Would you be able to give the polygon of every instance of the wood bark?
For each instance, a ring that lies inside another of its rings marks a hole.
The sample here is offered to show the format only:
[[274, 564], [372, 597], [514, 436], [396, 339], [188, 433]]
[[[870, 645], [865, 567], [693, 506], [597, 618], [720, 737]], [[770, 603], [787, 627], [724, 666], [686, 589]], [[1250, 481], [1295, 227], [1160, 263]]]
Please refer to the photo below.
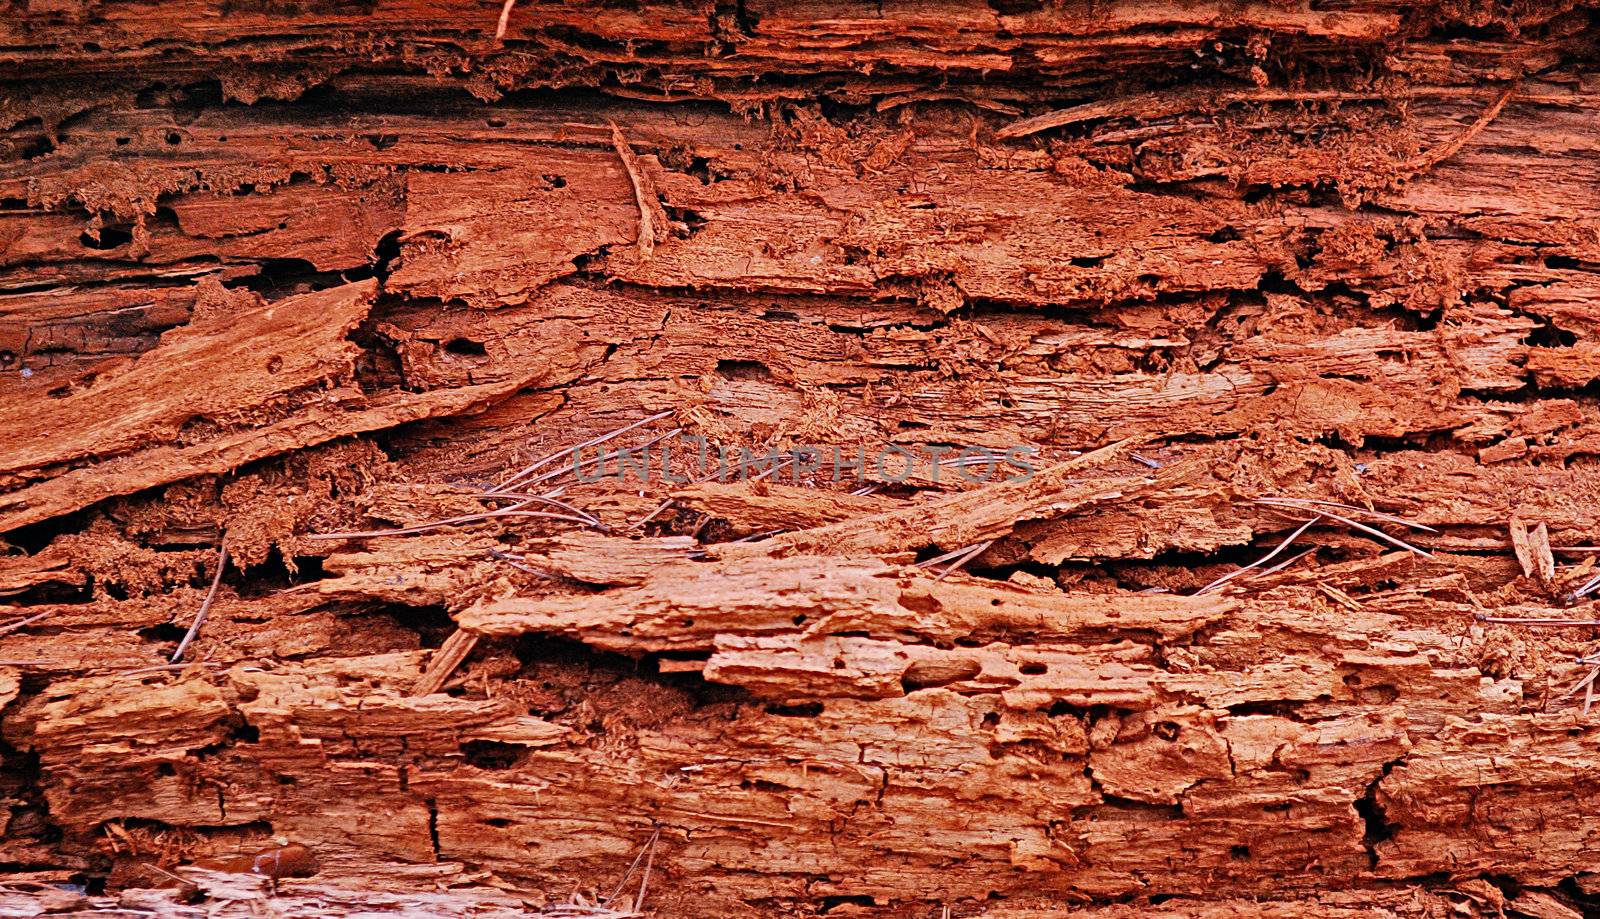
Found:
[[[514, 3], [501, 41], [491, 3], [9, 0], [0, 29], [0, 872], [4, 915], [372, 915], [948, 916], [1208, 919], [1600, 915], [1593, 643], [1600, 484], [1600, 14], [1591, 2], [964, 2]], [[810, 446], [869, 458], [757, 466], [760, 476], [709, 474], [694, 445], [743, 462]], [[602, 453], [649, 446], [651, 480], [586, 475]], [[221, 583], [182, 663], [170, 658], [207, 596], [225, 543]], [[891, 445], [914, 457], [908, 468], [871, 459]], [[1027, 447], [1029, 476], [998, 457]]]

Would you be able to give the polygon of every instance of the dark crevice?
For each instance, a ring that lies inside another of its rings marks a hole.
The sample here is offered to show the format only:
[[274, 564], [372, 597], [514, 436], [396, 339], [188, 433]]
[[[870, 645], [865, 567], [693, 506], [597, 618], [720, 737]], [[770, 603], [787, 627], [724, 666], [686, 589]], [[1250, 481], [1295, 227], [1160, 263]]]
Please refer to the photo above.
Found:
[[320, 270], [312, 262], [299, 258], [270, 258], [260, 261], [257, 273], [235, 284], [253, 291], [270, 301], [301, 294], [328, 289], [372, 277], [374, 272], [370, 265], [354, 267], [342, 270]]
[[482, 342], [464, 337], [457, 337], [444, 342], [443, 349], [445, 353], [461, 357], [487, 357], [487, 346]]
[[462, 753], [467, 762], [477, 768], [490, 771], [499, 771], [512, 769], [521, 764], [526, 756], [528, 747], [520, 745], [496, 741], [480, 740], [472, 740], [461, 745]]
[[438, 806], [435, 799], [429, 798], [425, 801], [428, 813], [428, 829], [433, 858], [436, 863], [443, 860], [438, 822]]
[[1354, 809], [1364, 822], [1363, 845], [1368, 854], [1370, 870], [1377, 871], [1380, 858], [1378, 847], [1394, 837], [1399, 828], [1398, 824], [1390, 822], [1378, 797], [1380, 784], [1403, 759], [1396, 759], [1384, 764], [1380, 774], [1369, 783], [1362, 798], [1354, 802]]
[[376, 245], [371, 266], [372, 276], [377, 278], [381, 287], [385, 285], [392, 272], [394, 264], [401, 254], [400, 240], [404, 231], [397, 229], [385, 234]]
[[87, 248], [102, 251], [116, 249], [129, 244], [133, 238], [131, 227], [115, 226], [101, 227], [98, 231], [88, 230], [79, 235], [80, 243]]
[[824, 710], [823, 704], [819, 701], [793, 704], [769, 704], [763, 707], [766, 713], [782, 717], [807, 718], [814, 718], [820, 716]]
[[382, 609], [401, 627], [417, 633], [420, 647], [426, 649], [437, 649], [456, 629], [454, 620], [443, 606], [435, 605], [416, 606], [388, 605]]
[[23, 526], [4, 534], [0, 540], [22, 550], [29, 555], [36, 555], [58, 537], [66, 534], [81, 532], [98, 513], [91, 508], [62, 515], [37, 523]]

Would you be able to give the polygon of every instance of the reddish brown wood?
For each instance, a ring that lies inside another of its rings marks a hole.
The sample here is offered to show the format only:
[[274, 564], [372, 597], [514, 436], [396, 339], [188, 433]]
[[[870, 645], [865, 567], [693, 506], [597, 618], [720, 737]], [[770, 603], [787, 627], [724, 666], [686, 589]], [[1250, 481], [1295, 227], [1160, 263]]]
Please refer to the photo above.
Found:
[[[14, 0], [0, 24], [0, 450], [0, 912], [76, 915], [510, 915], [572, 903], [668, 916], [770, 915], [1288, 917], [1583, 916], [1600, 910], [1589, 629], [1516, 620], [1592, 620], [1592, 580], [1600, 489], [1600, 132], [1594, 3], [1032, 3], [515, 3], [497, 42], [497, 3]], [[907, 474], [781, 466], [755, 481], [701, 481], [694, 443], [762, 456], [800, 446], [916, 452]], [[674, 479], [584, 481], [566, 450], [628, 428], [578, 456], [650, 443]], [[927, 448], [1031, 449], [1027, 480], [971, 482]], [[178, 667], [166, 662], [206, 596], [220, 532], [231, 558], [204, 627]], [[1279, 556], [1201, 596], [1196, 591], [1260, 559], [1320, 514]], [[233, 871], [271, 853], [294, 852], [295, 871]]]

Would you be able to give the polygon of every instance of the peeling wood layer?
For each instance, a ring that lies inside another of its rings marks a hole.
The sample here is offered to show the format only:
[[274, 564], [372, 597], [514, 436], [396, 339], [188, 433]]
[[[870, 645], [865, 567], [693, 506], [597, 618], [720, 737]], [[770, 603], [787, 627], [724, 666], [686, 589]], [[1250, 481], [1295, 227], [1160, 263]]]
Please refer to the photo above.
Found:
[[[1600, 910], [1593, 867], [1594, 632], [1591, 621], [1600, 514], [1600, 197], [1600, 14], [1591, 4], [1377, 3], [514, 4], [499, 42], [493, 4], [21, 3], [0, 21], [0, 756], [0, 910], [65, 915], [518, 915], [579, 905], [680, 915], [1227, 917], [1583, 916]], [[217, 867], [292, 844], [316, 856], [311, 876], [267, 878]], [[219, 571], [221, 585], [184, 666], [167, 663]]]

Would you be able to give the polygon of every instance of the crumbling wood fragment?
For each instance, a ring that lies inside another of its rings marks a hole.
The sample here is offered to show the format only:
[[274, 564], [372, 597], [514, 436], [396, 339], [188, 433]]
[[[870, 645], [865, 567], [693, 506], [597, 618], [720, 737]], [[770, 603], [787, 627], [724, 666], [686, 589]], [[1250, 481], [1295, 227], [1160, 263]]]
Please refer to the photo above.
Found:
[[[766, 916], [1406, 919], [1581, 916], [1600, 910], [1594, 753], [1600, 469], [1600, 133], [1596, 3], [1096, 3], [503, 3], [264, 4], [198, 0], [135, 4], [54, 0], [10, 5], [0, 23], [0, 898], [6, 915]], [[869, 458], [717, 474], [705, 457], [791, 457], [805, 449]], [[306, 853], [308, 878], [223, 870], [264, 851]], [[902, 475], [869, 459], [890, 448], [913, 455]], [[216, 581], [217, 534], [227, 533], [227, 585]]]
[[747, 535], [777, 531], [802, 530], [888, 512], [901, 503], [894, 499], [876, 495], [829, 492], [771, 483], [729, 482], [704, 482], [674, 490], [674, 501], [687, 508], [733, 524]]
[[774, 537], [754, 544], [729, 546], [718, 550], [728, 558], [756, 553], [789, 554], [793, 553], [849, 555], [860, 553], [890, 555], [929, 546], [956, 548], [1006, 535], [1019, 523], [1071, 514], [1087, 506], [1131, 496], [1158, 485], [1158, 478], [1130, 474], [1106, 475], [1101, 465], [1118, 461], [1126, 454], [1126, 444], [1118, 443], [1035, 473], [1015, 475], [1002, 482], [909, 506]]
[[1050, 637], [1101, 633], [1109, 629], [1133, 629], [1175, 638], [1194, 633], [1228, 608], [1224, 601], [1154, 596], [1134, 598], [1089, 597], [1071, 598], [999, 584], [940, 579], [868, 559], [853, 561], [801, 557], [781, 559], [748, 558], [706, 563], [688, 562], [660, 566], [650, 580], [636, 587], [595, 596], [581, 611], [569, 610], [563, 597], [496, 600], [471, 608], [458, 617], [463, 626], [488, 633], [566, 633], [610, 650], [692, 650], [709, 648], [720, 635], [777, 631], [813, 635], [855, 633], [915, 636], [925, 641], [950, 642], [1028, 628]]

